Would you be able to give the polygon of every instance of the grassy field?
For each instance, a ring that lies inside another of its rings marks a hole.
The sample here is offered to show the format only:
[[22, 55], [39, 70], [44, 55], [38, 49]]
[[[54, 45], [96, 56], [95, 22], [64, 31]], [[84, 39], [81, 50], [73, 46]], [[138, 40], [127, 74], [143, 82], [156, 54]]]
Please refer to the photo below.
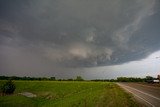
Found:
[[[71, 81], [73, 82], [65, 81], [18, 81], [14, 81], [16, 85], [16, 90], [14, 94], [12, 95], [4, 96], [0, 96], [0, 107], [136, 107], [140, 106], [139, 104], [135, 102], [132, 96], [126, 93], [118, 86], [114, 83], [104, 82], [77, 82]], [[38, 96], [34, 98], [30, 98], [17, 94], [22, 92], [29, 92], [33, 93], [37, 95]], [[3, 84], [4, 81], [0, 81], [0, 84]]]

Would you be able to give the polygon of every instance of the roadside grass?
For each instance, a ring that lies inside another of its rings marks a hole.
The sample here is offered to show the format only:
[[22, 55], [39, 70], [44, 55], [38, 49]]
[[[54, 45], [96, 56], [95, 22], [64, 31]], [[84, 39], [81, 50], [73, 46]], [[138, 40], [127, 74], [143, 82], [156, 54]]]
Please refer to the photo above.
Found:
[[106, 92], [105, 90], [101, 97], [99, 103], [101, 104], [99, 104], [100, 106], [98, 107], [106, 107], [107, 104], [107, 107], [138, 107], [143, 105], [136, 103], [135, 104], [135, 100], [132, 95], [127, 93], [124, 91], [118, 86], [114, 84], [108, 84], [108, 86], [106, 86]]
[[[104, 82], [90, 82], [82, 81], [84, 82], [74, 81], [14, 81], [16, 85], [16, 89], [14, 95], [0, 96], [0, 107], [51, 107], [140, 107], [141, 105], [134, 101], [133, 97], [129, 94], [122, 90], [119, 86], [114, 83]], [[23, 92], [30, 92], [35, 94], [38, 96], [35, 98], [30, 98], [17, 94]], [[0, 81], [0, 85], [4, 83], [4, 81]]]

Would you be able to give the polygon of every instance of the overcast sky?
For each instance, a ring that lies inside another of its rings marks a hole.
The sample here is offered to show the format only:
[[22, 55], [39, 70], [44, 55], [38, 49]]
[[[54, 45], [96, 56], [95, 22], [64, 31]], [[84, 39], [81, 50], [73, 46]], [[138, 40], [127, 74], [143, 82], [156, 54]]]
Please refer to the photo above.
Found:
[[160, 0], [0, 0], [0, 75], [32, 76], [55, 76], [58, 78], [73, 78], [78, 75], [80, 75], [86, 79], [107, 78], [115, 78], [118, 76], [136, 76], [143, 77], [147, 75], [152, 75], [154, 76], [158, 74], [160, 69], [160, 59], [156, 59], [160, 54]]

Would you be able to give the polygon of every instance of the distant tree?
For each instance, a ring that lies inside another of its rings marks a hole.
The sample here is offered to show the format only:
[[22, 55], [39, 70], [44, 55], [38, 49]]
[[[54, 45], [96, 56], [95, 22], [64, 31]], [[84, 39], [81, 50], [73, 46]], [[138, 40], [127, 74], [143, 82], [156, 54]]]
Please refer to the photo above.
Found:
[[7, 76], [0, 76], [0, 80], [8, 80], [10, 78]]
[[50, 81], [51, 80], [55, 81], [57, 79], [54, 77], [50, 77]]
[[152, 80], [155, 79], [151, 76], [146, 76], [146, 80]]
[[115, 82], [115, 80], [113, 79], [111, 79], [106, 81]]
[[117, 80], [114, 81], [121, 82], [144, 82], [146, 80], [144, 78], [140, 78], [130, 77], [118, 77]]
[[118, 77], [117, 80], [119, 82], [129, 82], [129, 79], [126, 77]]
[[43, 77], [42, 76], [41, 80], [45, 81], [49, 79], [45, 77]]
[[58, 79], [58, 81], [62, 81], [62, 79]]
[[73, 81], [73, 79], [69, 78], [71, 79], [67, 79], [67, 81]]
[[39, 77], [39, 78], [36, 79], [40, 81], [43, 79]]
[[158, 75], [157, 78], [158, 79], [160, 80], [160, 75]]
[[84, 80], [81, 76], [77, 76], [75, 80], [78, 81], [83, 81]]
[[16, 87], [12, 80], [11, 79], [7, 81], [2, 87], [2, 92], [5, 94], [11, 94], [15, 91]]
[[145, 81], [145, 82], [152, 83], [153, 83], [153, 79], [155, 79], [151, 76], [146, 76]]

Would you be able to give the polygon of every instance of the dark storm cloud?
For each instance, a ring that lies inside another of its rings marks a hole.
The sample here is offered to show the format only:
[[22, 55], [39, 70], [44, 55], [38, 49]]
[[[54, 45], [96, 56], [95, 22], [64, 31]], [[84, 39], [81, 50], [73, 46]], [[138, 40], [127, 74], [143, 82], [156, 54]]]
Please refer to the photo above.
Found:
[[[160, 29], [159, 31], [160, 25], [160, 4], [158, 0], [115, 0], [117, 1], [109, 0], [100, 0], [102, 1], [94, 0], [37, 0], [1, 0], [0, 3], [0, 58], [4, 60], [0, 60], [0, 70], [20, 69], [26, 69], [29, 67], [31, 71], [43, 71], [44, 69], [51, 70], [56, 66], [56, 69], [66, 67], [86, 67], [121, 64], [127, 62], [142, 59], [159, 49], [160, 45]], [[33, 69], [37, 67], [39, 69]]]

